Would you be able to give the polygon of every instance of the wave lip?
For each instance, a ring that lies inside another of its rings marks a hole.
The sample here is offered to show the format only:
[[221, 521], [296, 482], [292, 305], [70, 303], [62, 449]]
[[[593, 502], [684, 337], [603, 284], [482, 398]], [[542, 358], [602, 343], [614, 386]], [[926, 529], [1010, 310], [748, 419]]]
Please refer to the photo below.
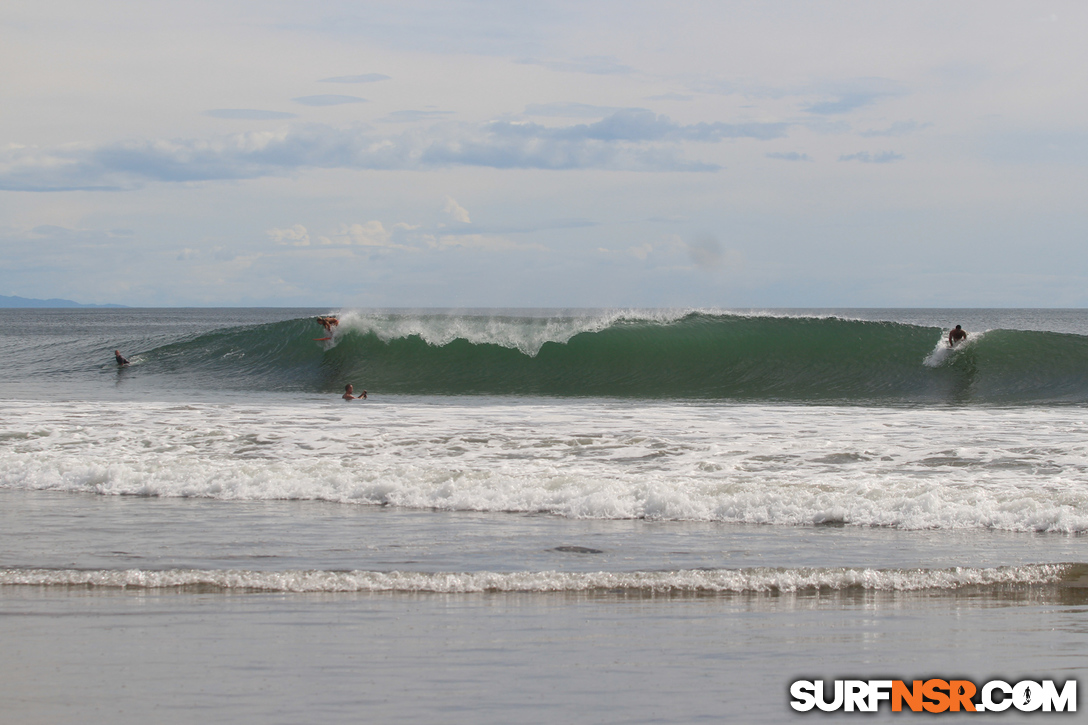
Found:
[[952, 591], [966, 588], [989, 589], [1043, 585], [1088, 588], [1088, 564], [1035, 564], [992, 568], [957, 567], [946, 569], [782, 568], [614, 572], [402, 572], [302, 570], [275, 572], [243, 570], [198, 570], [194, 569], [142, 570], [0, 569], [0, 587], [18, 586], [152, 590], [250, 591], [294, 593], [343, 593], [364, 592], [445, 593], [522, 592], [526, 593], [615, 591], [641, 593], [735, 593], [786, 594], [855, 590], [885, 592]]
[[385, 343], [415, 337], [433, 347], [443, 347], [460, 340], [475, 345], [489, 345], [515, 350], [534, 358], [546, 343], [565, 344], [577, 335], [598, 333], [619, 324], [640, 323], [671, 324], [698, 312], [684, 309], [640, 310], [630, 309], [580, 312], [542, 316], [499, 314], [397, 314], [348, 311], [341, 314], [339, 326], [334, 329], [334, 341], [338, 342], [348, 331], [362, 336], [373, 335]]

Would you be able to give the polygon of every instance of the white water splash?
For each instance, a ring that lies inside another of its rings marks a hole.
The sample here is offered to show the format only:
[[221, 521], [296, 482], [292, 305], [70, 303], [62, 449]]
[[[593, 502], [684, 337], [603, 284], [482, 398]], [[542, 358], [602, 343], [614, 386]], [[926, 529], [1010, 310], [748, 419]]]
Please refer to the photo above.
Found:
[[934, 368], [941, 367], [977, 344], [990, 330], [974, 333], [970, 333], [967, 339], [954, 347], [949, 348], [947, 334], [943, 334], [938, 340], [934, 348], [923, 361], [924, 366]]
[[442, 347], [460, 338], [474, 344], [490, 344], [517, 350], [529, 356], [536, 356], [544, 344], [550, 342], [564, 344], [576, 335], [586, 332], [598, 332], [624, 321], [673, 322], [697, 311], [688, 309], [673, 310], [613, 310], [545, 316], [494, 313], [488, 314], [454, 313], [416, 314], [410, 315], [352, 311], [343, 312], [334, 339], [350, 330], [363, 334], [373, 334], [385, 342], [417, 335], [430, 345]]

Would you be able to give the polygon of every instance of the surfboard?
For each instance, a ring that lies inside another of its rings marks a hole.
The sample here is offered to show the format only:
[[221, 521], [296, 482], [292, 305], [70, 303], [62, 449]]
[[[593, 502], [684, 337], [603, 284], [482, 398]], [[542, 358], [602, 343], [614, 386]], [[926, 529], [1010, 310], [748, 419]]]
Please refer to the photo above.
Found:
[[314, 338], [315, 341], [325, 341], [333, 339], [330, 337], [324, 337], [322, 338]]

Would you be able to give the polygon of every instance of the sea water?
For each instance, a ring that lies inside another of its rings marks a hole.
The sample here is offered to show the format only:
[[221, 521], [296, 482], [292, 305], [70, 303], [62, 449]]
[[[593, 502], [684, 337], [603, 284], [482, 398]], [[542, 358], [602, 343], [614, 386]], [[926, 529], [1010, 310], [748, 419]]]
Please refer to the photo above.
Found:
[[[1054, 310], [622, 310], [338, 311], [341, 322], [328, 342], [312, 317], [330, 310], [0, 310], [0, 700], [16, 722], [127, 722], [396, 720], [474, 722], [776, 722], [792, 718], [787, 687], [795, 679], [962, 677], [976, 681], [1082, 677], [1088, 620], [1085, 591], [1088, 514], [1088, 312]], [[944, 338], [955, 323], [969, 330], [968, 344], [950, 351]], [[339, 399], [348, 382], [370, 395], [364, 402]], [[132, 361], [118, 368], [114, 348]]]

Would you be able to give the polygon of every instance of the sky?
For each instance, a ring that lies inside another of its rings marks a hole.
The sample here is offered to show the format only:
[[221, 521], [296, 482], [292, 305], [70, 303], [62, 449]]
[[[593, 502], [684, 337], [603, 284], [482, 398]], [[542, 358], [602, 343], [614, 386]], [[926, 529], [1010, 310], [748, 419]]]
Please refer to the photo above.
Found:
[[712, 2], [258, 1], [4, 0], [0, 22], [0, 294], [136, 306], [495, 307], [1088, 307], [1088, 4], [1081, 2], [820, 2]]

